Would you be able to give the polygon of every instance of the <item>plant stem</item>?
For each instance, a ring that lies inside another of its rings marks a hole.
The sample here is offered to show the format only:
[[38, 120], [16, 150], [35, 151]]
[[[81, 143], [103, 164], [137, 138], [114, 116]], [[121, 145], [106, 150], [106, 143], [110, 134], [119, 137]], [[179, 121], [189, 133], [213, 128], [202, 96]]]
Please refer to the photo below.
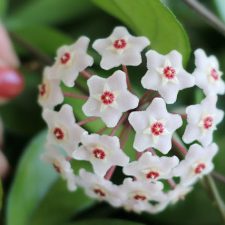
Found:
[[122, 130], [120, 135], [120, 139], [121, 149], [123, 149], [125, 147], [127, 140], [129, 136], [130, 130], [131, 132], [131, 127], [129, 123], [125, 124], [124, 125], [124, 126]]
[[89, 71], [85, 70], [81, 71], [80, 73], [85, 79], [89, 79], [92, 75]]
[[122, 69], [123, 71], [126, 75], [126, 79], [128, 90], [131, 91], [132, 89], [132, 88], [129, 76], [127, 67], [125, 66], [127, 65], [122, 65]]
[[185, 156], [187, 153], [187, 149], [181, 144], [173, 138], [172, 139], [172, 144]]
[[105, 130], [106, 132], [107, 128], [105, 125], [104, 127], [103, 127], [95, 133], [100, 135], [104, 133]]
[[225, 184], [225, 176], [224, 176], [221, 174], [215, 171], [213, 171], [212, 174], [213, 177], [219, 181]]
[[119, 128], [121, 124], [123, 124], [126, 119], [127, 119], [128, 115], [127, 113], [124, 113], [122, 117], [120, 119], [118, 123], [112, 130], [110, 134], [110, 136], [114, 136], [116, 132]]
[[97, 117], [90, 117], [88, 118], [87, 118], [77, 123], [80, 127], [81, 126], [93, 121], [97, 120], [99, 118]]
[[88, 99], [88, 97], [84, 95], [75, 94], [75, 93], [64, 92], [63, 94], [65, 97], [69, 97], [77, 99], [81, 99], [86, 100]]
[[206, 184], [208, 188], [209, 193], [211, 197], [215, 202], [218, 209], [221, 215], [222, 219], [225, 225], [225, 206], [224, 202], [223, 202], [218, 190], [214, 181], [211, 175], [209, 175], [205, 177]]
[[216, 15], [206, 8], [206, 7], [196, 0], [184, 0], [182, 1], [186, 4], [196, 12], [204, 19], [206, 20], [206, 22], [219, 32], [224, 36], [225, 36], [225, 24], [221, 21], [220, 21]]
[[[124, 124], [124, 126], [120, 134], [120, 142], [121, 148], [122, 150], [125, 146], [127, 140], [129, 136], [130, 130], [131, 132], [131, 128], [130, 124], [126, 125], [128, 124]], [[105, 179], [110, 180], [112, 177], [115, 171], [116, 167], [117, 166], [112, 166], [107, 172], [105, 176], [104, 177]]]

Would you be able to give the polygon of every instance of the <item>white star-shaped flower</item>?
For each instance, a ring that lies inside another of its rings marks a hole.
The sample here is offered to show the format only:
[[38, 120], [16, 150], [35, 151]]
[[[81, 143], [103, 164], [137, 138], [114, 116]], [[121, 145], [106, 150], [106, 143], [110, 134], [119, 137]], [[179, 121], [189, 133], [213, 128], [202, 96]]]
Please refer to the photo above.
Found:
[[216, 108], [217, 97], [215, 95], [211, 95], [207, 97], [199, 104], [195, 105], [188, 106], [186, 110], [187, 116], [187, 121], [188, 123], [185, 130], [184, 134], [182, 138], [185, 143], [190, 143], [195, 140], [197, 140], [203, 144], [201, 145], [207, 145], [211, 143], [212, 142], [213, 134], [214, 130], [216, 130], [216, 125], [220, 123], [222, 120], [224, 115], [223, 111]]
[[115, 127], [122, 115], [122, 113], [135, 108], [138, 106], [139, 99], [137, 97], [127, 90], [127, 86], [125, 73], [119, 70], [115, 72], [111, 76], [106, 79], [95, 75], [91, 77], [88, 81], [88, 85], [90, 94], [89, 98], [82, 108], [84, 113], [88, 116], [93, 116], [100, 117], [108, 127]]
[[167, 193], [169, 200], [172, 204], [174, 204], [181, 200], [183, 200], [187, 197], [185, 196], [190, 193], [193, 189], [193, 187], [191, 186], [187, 186], [180, 184], [179, 184], [172, 190], [171, 190]]
[[128, 164], [129, 160], [129, 158], [120, 148], [120, 144], [119, 139], [115, 136], [111, 137], [106, 135], [91, 134], [82, 138], [81, 143], [83, 144], [78, 149], [74, 151], [73, 156], [76, 159], [81, 160], [85, 160], [90, 161], [96, 174], [103, 177], [106, 173], [111, 167], [116, 165], [120, 166], [124, 166]]
[[169, 157], [163, 156], [161, 157], [157, 156], [153, 156], [151, 152], [146, 152], [137, 160], [139, 161], [133, 161], [123, 168], [123, 172], [127, 175], [133, 176], [138, 180], [147, 180], [153, 182], [163, 179], [168, 179], [172, 177], [173, 176], [172, 169], [176, 167], [179, 163], [179, 159], [175, 156]]
[[161, 203], [165, 203], [166, 197], [162, 190], [164, 185], [160, 182], [152, 183], [142, 181], [142, 182], [138, 181], [134, 181], [130, 178], [126, 178], [121, 186], [120, 191], [124, 194], [123, 199], [124, 197], [123, 204], [124, 208], [129, 211], [133, 211], [137, 213], [140, 213], [144, 211], [150, 211], [153, 213], [160, 210], [158, 209], [163, 207]]
[[93, 173], [88, 172], [83, 169], [81, 169], [79, 173], [80, 177], [79, 185], [85, 189], [85, 193], [89, 196], [93, 198], [97, 199], [100, 201], [106, 201], [110, 204], [115, 207], [118, 207], [122, 205], [122, 199], [123, 193], [119, 191], [118, 186], [113, 184], [112, 182], [101, 177]]
[[185, 157], [185, 159], [181, 161], [179, 165], [174, 170], [174, 174], [175, 176], [179, 176], [181, 179], [181, 184], [184, 185], [191, 185], [195, 183], [198, 179], [203, 177], [203, 176], [208, 174], [213, 170], [214, 166], [212, 162], [213, 157], [217, 154], [218, 150], [218, 146], [214, 143], [212, 143], [212, 144], [208, 146], [203, 148], [203, 147], [197, 144], [192, 145], [189, 150]]
[[41, 83], [39, 86], [39, 94], [38, 101], [40, 105], [44, 108], [53, 108], [57, 105], [63, 102], [64, 98], [63, 94], [60, 87], [60, 80], [54, 79], [49, 80], [47, 77], [50, 76], [48, 75], [54, 71], [49, 67], [47, 67], [44, 69], [42, 85]]
[[93, 47], [102, 57], [100, 64], [102, 68], [107, 70], [120, 65], [130, 65], [135, 66], [139, 65], [142, 61], [141, 55], [141, 51], [150, 44], [150, 41], [145, 37], [137, 37], [130, 35], [130, 34], [125, 27], [116, 27], [108, 38], [100, 39], [96, 40], [93, 44]]
[[195, 61], [196, 69], [195, 69], [193, 74], [195, 77], [196, 81], [196, 85], [204, 91], [205, 95], [214, 94], [224, 94], [225, 92], [225, 84], [221, 77], [223, 73], [219, 70], [219, 63], [216, 57], [215, 56], [211, 56], [207, 57], [206, 53], [201, 49], [197, 49], [194, 53], [195, 55]]
[[136, 132], [134, 143], [134, 148], [140, 152], [145, 150], [150, 147], [156, 148], [157, 149], [164, 154], [167, 154], [171, 148], [171, 139], [174, 132], [177, 129], [182, 126], [182, 120], [180, 115], [172, 114], [167, 112], [165, 101], [161, 98], [155, 98], [145, 111], [137, 111], [131, 113], [128, 119], [130, 123]]
[[46, 122], [48, 125], [49, 130], [48, 131], [48, 135], [47, 140], [49, 144], [57, 145], [62, 147], [63, 149], [67, 151], [67, 152], [70, 157], [72, 153], [78, 146], [78, 145], [81, 141], [82, 136], [88, 134], [85, 130], [75, 123], [75, 118], [74, 116], [72, 107], [70, 105], [64, 104], [61, 108], [59, 112], [54, 111], [50, 109], [44, 109], [43, 113], [43, 117]]
[[73, 87], [76, 79], [80, 72], [82, 71], [93, 64], [93, 58], [87, 54], [87, 50], [89, 42], [88, 38], [84, 36], [82, 36], [73, 44], [69, 46], [67, 45], [60, 47], [57, 52], [56, 61], [53, 67], [54, 72], [50, 74], [49, 79], [58, 79], [63, 81], [65, 85], [69, 87]]
[[183, 89], [191, 87], [195, 85], [194, 77], [184, 70], [182, 64], [182, 57], [180, 53], [174, 50], [170, 52], [170, 53], [166, 55], [162, 55], [153, 50], [151, 50], [146, 53], [148, 71], [144, 76], [141, 81], [143, 87], [147, 89], [158, 91], [159, 93], [164, 99], [167, 104], [171, 104], [175, 102], [177, 98], [178, 92]]
[[71, 166], [69, 161], [61, 154], [59, 152], [56, 148], [50, 145], [47, 145], [46, 147], [47, 151], [42, 155], [42, 159], [47, 162], [51, 164], [54, 168], [62, 177], [64, 179], [67, 181], [67, 185], [69, 190], [72, 191], [76, 190], [77, 186], [76, 176], [74, 175], [73, 170]]

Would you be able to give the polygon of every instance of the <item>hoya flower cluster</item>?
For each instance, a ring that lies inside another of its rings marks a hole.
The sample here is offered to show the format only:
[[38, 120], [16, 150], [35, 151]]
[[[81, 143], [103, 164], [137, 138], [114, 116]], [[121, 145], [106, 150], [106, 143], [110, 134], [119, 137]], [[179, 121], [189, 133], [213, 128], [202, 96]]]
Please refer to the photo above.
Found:
[[[195, 69], [193, 73], [187, 72], [182, 65], [182, 55], [174, 49], [165, 56], [153, 50], [147, 51], [147, 70], [145, 74], [137, 73], [131, 75], [140, 78], [137, 85], [142, 86], [145, 92], [142, 96], [138, 96], [130, 81], [131, 76], [128, 72], [127, 66], [139, 66], [142, 61], [142, 51], [150, 45], [150, 41], [145, 37], [134, 37], [123, 27], [116, 27], [108, 38], [95, 40], [92, 46], [101, 56], [100, 66], [102, 70], [96, 74], [91, 72], [89, 68], [95, 62], [87, 52], [89, 41], [88, 37], [80, 37], [73, 45], [61, 47], [57, 52], [55, 63], [50, 67], [45, 68], [43, 82], [39, 87], [39, 102], [43, 109], [43, 117], [48, 126], [48, 131], [46, 149], [43, 158], [54, 166], [55, 170], [67, 181], [69, 190], [74, 191], [78, 187], [82, 187], [87, 195], [100, 201], [106, 201], [115, 207], [123, 207], [127, 210], [139, 213], [143, 212], [156, 213], [161, 211], [170, 204], [174, 204], [192, 190], [193, 185], [201, 178], [213, 170], [213, 165], [212, 161], [218, 150], [217, 146], [213, 141], [213, 133], [223, 117], [223, 112], [216, 107], [218, 94], [223, 94], [225, 90], [225, 85], [222, 79], [217, 59], [213, 56], [208, 57], [202, 49], [195, 50]], [[174, 105], [181, 90], [194, 87], [196, 86], [203, 90], [205, 97], [200, 103], [186, 107], [186, 112], [179, 114]], [[98, 121], [103, 126], [90, 133], [84, 128]], [[91, 166], [90, 169], [77, 168], [80, 160]], [[64, 102], [68, 100], [76, 102], [72, 106]], [[81, 113], [87, 117], [80, 120]], [[87, 86], [81, 86], [87, 79]], [[82, 102], [82, 107], [78, 107], [78, 103]], [[132, 153], [137, 153], [134, 158]], [[129, 146], [130, 141], [133, 147]], [[177, 137], [182, 136], [182, 140]]]

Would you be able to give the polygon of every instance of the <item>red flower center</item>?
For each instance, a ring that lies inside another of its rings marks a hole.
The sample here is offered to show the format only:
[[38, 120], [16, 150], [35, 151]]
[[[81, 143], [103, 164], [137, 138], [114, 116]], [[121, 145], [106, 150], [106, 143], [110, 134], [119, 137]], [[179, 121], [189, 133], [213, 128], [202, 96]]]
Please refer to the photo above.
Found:
[[206, 167], [207, 166], [203, 163], [201, 163], [197, 165], [194, 171], [196, 173], [194, 174], [198, 174], [202, 173], [202, 172]]
[[211, 77], [216, 81], [219, 80], [219, 75], [216, 69], [212, 68], [210, 72]]
[[159, 177], [159, 173], [155, 171], [150, 171], [150, 172], [146, 174], [146, 178], [149, 179], [157, 179], [155, 178]]
[[95, 189], [93, 190], [95, 194], [101, 197], [105, 197], [106, 196], [105, 192], [104, 192], [100, 189]]
[[64, 138], [64, 132], [61, 130], [63, 129], [61, 129], [57, 127], [58, 128], [55, 128], [53, 132], [56, 138], [56, 139], [61, 140]]
[[39, 87], [39, 92], [40, 96], [42, 96], [43, 97], [47, 92], [46, 88], [47, 90], [46, 84], [41, 84]]
[[101, 149], [97, 148], [96, 147], [93, 151], [94, 156], [98, 159], [104, 159], [106, 155], [104, 151]]
[[213, 124], [213, 118], [210, 116], [208, 116], [204, 118], [203, 123], [204, 128], [207, 129], [211, 128]]
[[135, 194], [133, 198], [138, 201], [144, 201], [148, 198], [145, 196], [140, 194], [136, 194], [136, 196]]
[[60, 57], [61, 64], [66, 64], [71, 58], [71, 57], [70, 53], [66, 52], [66, 54], [65, 52], [61, 58]]
[[176, 70], [172, 67], [170, 66], [166, 66], [168, 67], [165, 67], [163, 71], [164, 75], [167, 79], [173, 79], [174, 78], [176, 74]]
[[113, 93], [109, 91], [105, 91], [101, 96], [101, 100], [103, 104], [107, 105], [112, 104], [115, 98], [114, 94]]
[[153, 135], [157, 136], [161, 135], [164, 131], [164, 125], [160, 122], [155, 122], [150, 128]]
[[117, 49], [124, 49], [125, 48], [127, 44], [125, 40], [126, 39], [121, 39], [123, 38], [119, 39], [118, 39], [114, 41], [113, 46]]

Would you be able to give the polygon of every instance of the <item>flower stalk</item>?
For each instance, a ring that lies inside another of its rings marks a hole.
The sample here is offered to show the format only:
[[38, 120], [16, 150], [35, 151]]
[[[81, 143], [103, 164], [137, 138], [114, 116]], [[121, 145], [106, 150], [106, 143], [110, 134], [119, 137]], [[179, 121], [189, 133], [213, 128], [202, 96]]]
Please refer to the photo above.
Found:
[[209, 194], [211, 197], [211, 198], [215, 203], [218, 210], [219, 211], [224, 224], [225, 224], [225, 205], [223, 201], [217, 188], [213, 178], [211, 175], [207, 175], [204, 180], [205, 180], [205, 182], [207, 186]]

